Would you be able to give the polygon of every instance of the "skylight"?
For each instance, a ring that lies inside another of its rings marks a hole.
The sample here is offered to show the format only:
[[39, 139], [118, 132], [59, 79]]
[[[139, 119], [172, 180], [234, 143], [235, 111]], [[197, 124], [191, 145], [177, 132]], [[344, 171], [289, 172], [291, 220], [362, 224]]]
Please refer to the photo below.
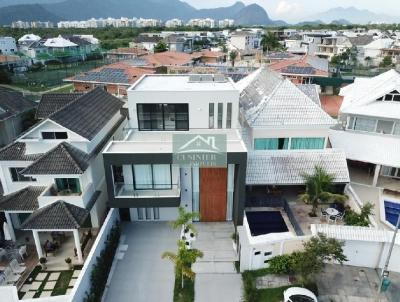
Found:
[[393, 91], [377, 99], [377, 101], [393, 101], [400, 102], [400, 93], [396, 90]]

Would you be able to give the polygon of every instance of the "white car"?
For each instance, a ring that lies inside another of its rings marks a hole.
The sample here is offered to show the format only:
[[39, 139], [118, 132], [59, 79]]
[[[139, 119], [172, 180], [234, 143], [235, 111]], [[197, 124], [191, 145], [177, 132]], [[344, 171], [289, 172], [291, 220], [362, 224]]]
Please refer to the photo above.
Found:
[[318, 302], [317, 298], [314, 293], [307, 289], [299, 287], [291, 287], [284, 291], [284, 302]]

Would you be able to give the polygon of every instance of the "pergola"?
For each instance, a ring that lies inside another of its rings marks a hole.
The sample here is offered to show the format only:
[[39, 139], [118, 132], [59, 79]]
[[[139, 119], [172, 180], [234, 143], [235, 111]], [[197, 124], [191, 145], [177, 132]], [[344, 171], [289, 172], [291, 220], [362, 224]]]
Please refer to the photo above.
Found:
[[83, 257], [79, 233], [79, 229], [90, 227], [90, 214], [88, 210], [62, 201], [57, 201], [45, 207], [41, 208], [36, 211], [22, 224], [21, 229], [26, 230], [32, 230], [35, 244], [38, 256], [40, 258], [44, 257], [43, 249], [40, 240], [39, 232], [72, 232], [74, 237], [75, 246], [77, 253], [79, 263], [83, 263]]

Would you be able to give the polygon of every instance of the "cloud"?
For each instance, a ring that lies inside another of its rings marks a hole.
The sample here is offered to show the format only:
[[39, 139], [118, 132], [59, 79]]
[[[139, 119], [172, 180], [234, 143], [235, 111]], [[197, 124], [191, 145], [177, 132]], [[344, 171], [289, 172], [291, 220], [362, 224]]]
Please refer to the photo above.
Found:
[[276, 8], [275, 13], [278, 15], [293, 15], [297, 14], [303, 10], [303, 6], [300, 4], [296, 2], [287, 1], [285, 0], [280, 0]]

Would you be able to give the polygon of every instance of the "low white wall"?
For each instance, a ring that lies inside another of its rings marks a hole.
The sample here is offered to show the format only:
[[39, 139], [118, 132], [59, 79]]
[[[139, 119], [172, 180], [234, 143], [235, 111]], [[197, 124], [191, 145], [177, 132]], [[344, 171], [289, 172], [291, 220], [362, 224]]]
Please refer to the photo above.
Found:
[[[14, 286], [0, 286], [0, 301], [9, 302], [17, 302], [21, 301], [18, 297], [17, 288]], [[70, 296], [64, 295], [62, 296], [58, 296], [42, 298], [29, 299], [25, 299], [22, 301], [35, 302], [68, 302], [70, 298]]]
[[[106, 218], [101, 228], [94, 244], [87, 258], [80, 274], [71, 293], [70, 293], [68, 301], [73, 302], [82, 302], [86, 296], [86, 292], [88, 292], [90, 288], [90, 281], [92, 269], [100, 253], [104, 248], [106, 239], [112, 228], [119, 219], [119, 214], [118, 209], [111, 209]], [[35, 301], [39, 302], [48, 302], [46, 301], [38, 301], [35, 298]]]

